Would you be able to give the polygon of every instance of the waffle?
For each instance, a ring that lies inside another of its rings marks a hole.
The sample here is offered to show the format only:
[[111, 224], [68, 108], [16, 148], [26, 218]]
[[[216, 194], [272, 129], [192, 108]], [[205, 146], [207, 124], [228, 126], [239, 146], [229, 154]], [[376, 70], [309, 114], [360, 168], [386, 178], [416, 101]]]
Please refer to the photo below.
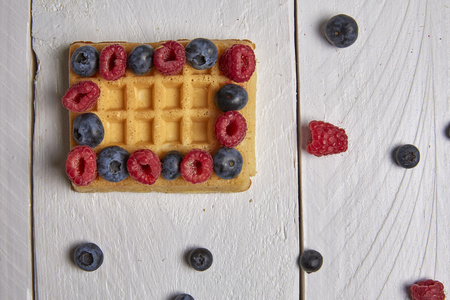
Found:
[[[179, 75], [163, 76], [154, 67], [148, 75], [138, 76], [126, 70], [125, 76], [116, 81], [108, 81], [102, 78], [98, 72], [92, 77], [83, 78], [75, 74], [69, 66], [69, 82], [70, 86], [84, 80], [91, 80], [99, 86], [101, 93], [96, 105], [88, 111], [95, 113], [102, 121], [105, 131], [105, 137], [101, 144], [93, 149], [97, 154], [105, 147], [115, 145], [122, 147], [131, 153], [138, 149], [149, 148], [161, 158], [167, 152], [173, 150], [180, 151], [184, 155], [194, 148], [198, 148], [213, 154], [221, 146], [215, 137], [214, 126], [217, 117], [222, 113], [214, 105], [214, 95], [220, 87], [233, 82], [221, 73], [218, 64], [207, 70], [196, 70], [186, 63]], [[245, 139], [236, 147], [242, 154], [244, 163], [241, 173], [235, 178], [230, 180], [221, 179], [214, 174], [204, 183], [192, 184], [185, 181], [181, 176], [176, 180], [168, 181], [160, 176], [154, 185], [144, 185], [129, 177], [123, 181], [114, 183], [105, 180], [99, 176], [90, 184], [83, 187], [72, 185], [77, 192], [148, 192], [153, 191], [170, 193], [239, 192], [247, 190], [251, 184], [250, 177], [256, 175], [255, 139], [256, 70], [249, 81], [241, 84], [247, 90], [249, 97], [248, 103], [240, 112], [246, 119], [248, 128]], [[114, 43], [122, 45], [128, 54], [140, 43], [112, 42], [99, 43], [83, 42], [75, 42], [70, 46], [69, 61], [72, 54], [78, 47], [88, 44], [96, 48], [99, 52], [106, 46]], [[237, 43], [248, 45], [254, 49], [256, 45], [246, 40], [212, 40], [218, 48], [220, 57], [223, 51]], [[70, 126], [70, 149], [77, 145], [72, 135], [72, 126], [74, 118], [81, 113], [69, 112]], [[147, 43], [156, 49], [162, 42]], [[178, 40], [185, 47], [190, 40]]]

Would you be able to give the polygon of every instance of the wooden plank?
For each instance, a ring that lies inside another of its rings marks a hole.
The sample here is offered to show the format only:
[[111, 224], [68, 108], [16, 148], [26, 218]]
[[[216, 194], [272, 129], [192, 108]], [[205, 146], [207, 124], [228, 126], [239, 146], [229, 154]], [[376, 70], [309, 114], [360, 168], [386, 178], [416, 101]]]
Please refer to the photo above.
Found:
[[29, 21], [30, 23], [30, 6], [29, 1], [22, 1], [10, 2], [4, 1], [0, 14], [0, 89], [2, 93], [2, 99], [0, 103], [0, 138], [1, 142], [0, 153], [0, 218], [1, 222], [0, 231], [0, 298], [5, 299], [29, 299], [33, 295], [32, 274], [31, 215], [30, 207], [31, 199], [30, 177], [31, 160], [32, 104], [31, 97], [32, 77], [32, 60]]
[[[320, 250], [324, 257], [324, 265], [319, 272], [305, 276], [305, 299], [408, 299], [409, 286], [420, 279], [431, 278], [450, 284], [449, 235], [449, 210], [445, 208], [449, 200], [449, 139], [444, 132], [449, 123], [449, 33], [449, 1], [422, 1], [369, 1], [356, 5], [354, 1], [305, 1], [298, 5], [298, 46], [300, 81], [301, 125], [303, 135], [301, 141], [301, 159], [304, 248]], [[349, 149], [346, 153], [333, 156], [318, 158], [306, 153], [305, 148], [308, 138], [307, 124], [314, 119], [325, 120], [345, 129], [349, 137]], [[357, 42], [349, 48], [339, 49], [330, 45], [319, 32], [320, 25], [337, 13], [344, 13], [354, 17], [359, 24], [360, 33]], [[415, 169], [407, 170], [396, 165], [392, 157], [395, 147], [408, 143], [414, 144], [421, 150], [421, 161]]]
[[[177, 293], [188, 292], [198, 299], [297, 299], [299, 295], [299, 269], [297, 263], [299, 248], [297, 133], [296, 118], [296, 86], [293, 1], [268, 1], [263, 5], [256, 1], [143, 1], [113, 3], [109, 1], [63, 1], [58, 4], [37, 0], [33, 2], [33, 47], [37, 54], [39, 69], [36, 86], [36, 138], [34, 157], [36, 268], [39, 298], [48, 299], [102, 298], [109, 299], [172, 299]], [[68, 86], [68, 47], [75, 40], [147, 42], [183, 38], [192, 39], [200, 36], [221, 39], [232, 38], [249, 39], [255, 42], [258, 62], [257, 107], [257, 174], [249, 191], [237, 194], [217, 194], [205, 195], [112, 193], [108, 194], [79, 194], [72, 191], [64, 172], [65, 157], [69, 148], [68, 113], [61, 105], [60, 100]], [[105, 252], [105, 261], [102, 267], [93, 273], [85, 273], [74, 266], [70, 257], [74, 247], [84, 241], [96, 242]], [[196, 246], [208, 247], [214, 253], [214, 263], [211, 269], [201, 273], [192, 270], [185, 262], [186, 251]]]

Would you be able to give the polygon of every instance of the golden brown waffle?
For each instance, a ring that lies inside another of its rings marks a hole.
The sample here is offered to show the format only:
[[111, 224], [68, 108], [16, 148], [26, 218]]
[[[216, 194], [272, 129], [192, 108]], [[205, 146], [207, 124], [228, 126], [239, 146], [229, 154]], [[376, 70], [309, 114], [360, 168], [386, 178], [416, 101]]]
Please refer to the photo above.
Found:
[[[163, 76], [154, 67], [148, 75], [138, 76], [127, 70], [124, 77], [116, 81], [106, 81], [97, 73], [91, 77], [84, 78], [77, 75], [70, 69], [68, 84], [72, 85], [85, 80], [91, 80], [99, 86], [101, 94], [95, 107], [89, 110], [99, 116], [105, 129], [105, 137], [101, 144], [93, 149], [97, 154], [105, 147], [115, 145], [122, 147], [131, 153], [138, 149], [147, 148], [155, 152], [160, 158], [168, 151], [177, 150], [184, 154], [195, 148], [203, 149], [212, 155], [221, 146], [215, 137], [214, 126], [217, 117], [222, 113], [214, 105], [214, 95], [220, 87], [233, 82], [221, 73], [218, 64], [207, 70], [197, 70], [186, 64], [180, 74], [171, 76]], [[169, 193], [232, 192], [246, 191], [251, 185], [250, 177], [256, 174], [255, 142], [256, 70], [250, 80], [240, 85], [247, 90], [249, 97], [248, 104], [239, 112], [246, 118], [248, 129], [244, 141], [236, 147], [242, 154], [244, 162], [242, 171], [235, 179], [229, 180], [220, 179], [213, 173], [210, 179], [203, 183], [197, 184], [188, 183], [181, 176], [172, 182], [159, 177], [155, 184], [150, 186], [139, 183], [130, 177], [120, 182], [115, 183], [106, 181], [99, 176], [89, 185], [84, 187], [74, 186], [75, 190], [81, 192], [103, 192], [118, 191], [141, 192], [157, 191]], [[128, 54], [140, 43], [111, 42], [103, 43], [77, 42], [70, 46], [70, 56], [78, 47], [88, 44], [96, 48], [99, 52], [106, 46], [112, 44], [121, 44]], [[245, 44], [255, 49], [253, 42], [243, 40], [212, 40], [218, 48], [220, 57], [222, 52], [234, 44]], [[77, 145], [72, 135], [73, 120], [80, 113], [70, 112], [70, 145], [71, 149]], [[156, 49], [162, 42], [148, 44]], [[183, 46], [187, 46], [188, 40], [178, 40]]]

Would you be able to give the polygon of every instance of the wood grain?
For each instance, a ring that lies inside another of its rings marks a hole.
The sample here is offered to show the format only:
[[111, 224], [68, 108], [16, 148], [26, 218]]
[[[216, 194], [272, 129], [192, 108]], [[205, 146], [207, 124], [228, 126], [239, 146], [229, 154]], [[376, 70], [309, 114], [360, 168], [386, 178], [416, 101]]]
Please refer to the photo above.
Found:
[[29, 299], [32, 295], [33, 288], [32, 284], [31, 217], [30, 207], [31, 203], [31, 162], [32, 103], [31, 99], [32, 73], [32, 63], [30, 32], [30, 6], [29, 1], [18, 1], [14, 3], [3, 1], [0, 17], [0, 88], [2, 95], [0, 102], [0, 204], [0, 299]]
[[[62, 1], [57, 4], [39, 0], [33, 2], [33, 48], [36, 52], [39, 65], [36, 87], [36, 133], [34, 159], [36, 266], [39, 299], [157, 299], [172, 300], [177, 293], [186, 292], [199, 299], [295, 299], [299, 297], [299, 269], [297, 262], [299, 251], [298, 181], [294, 30], [293, 1], [268, 1], [263, 6], [257, 1], [167, 1], [161, 2], [141, 1], [113, 3], [109, 1]], [[249, 191], [237, 194], [183, 195], [115, 193], [107, 194], [81, 194], [73, 192], [64, 173], [65, 156], [69, 149], [68, 112], [60, 105], [61, 98], [68, 86], [68, 70], [67, 65], [69, 44], [76, 40], [145, 42], [184, 38], [191, 39], [196, 37], [249, 39], [255, 43], [258, 63], [256, 152], [258, 172]], [[77, 269], [71, 261], [71, 254], [75, 246], [84, 241], [96, 242], [105, 252], [105, 261], [102, 267], [93, 273], [87, 273]], [[214, 253], [214, 263], [211, 269], [202, 273], [192, 270], [185, 262], [186, 252], [197, 245], [208, 248]]]
[[[449, 200], [449, 138], [444, 134], [449, 122], [449, 1], [422, 1], [364, 1], [357, 4], [353, 1], [304, 1], [298, 8], [298, 46], [302, 137], [301, 142], [301, 182], [303, 215], [304, 247], [318, 250], [324, 255], [324, 264], [319, 273], [305, 275], [305, 299], [408, 299], [409, 286], [420, 279], [431, 278], [450, 284], [449, 236], [450, 230], [447, 205]], [[305, 148], [308, 138], [307, 124], [314, 119], [327, 121], [345, 129], [349, 137], [349, 149], [346, 153], [319, 159], [305, 152]], [[319, 29], [326, 20], [338, 13], [344, 13], [354, 17], [359, 24], [359, 38], [353, 46], [339, 50], [326, 42]], [[396, 165], [392, 158], [395, 147], [408, 143], [414, 144], [421, 150], [421, 161], [415, 169], [407, 170]]]

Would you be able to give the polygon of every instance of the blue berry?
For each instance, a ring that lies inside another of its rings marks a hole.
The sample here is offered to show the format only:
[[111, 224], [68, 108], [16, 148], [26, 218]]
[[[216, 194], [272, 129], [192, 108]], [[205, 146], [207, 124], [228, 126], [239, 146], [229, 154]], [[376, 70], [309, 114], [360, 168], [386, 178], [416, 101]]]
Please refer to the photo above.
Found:
[[85, 45], [76, 49], [73, 53], [71, 57], [71, 67], [74, 73], [82, 77], [88, 77], [92, 76], [97, 72], [99, 64], [99, 53], [97, 49], [89, 45]]
[[213, 258], [212, 253], [208, 250], [204, 248], [199, 248], [192, 250], [189, 255], [188, 260], [191, 267], [198, 271], [204, 271], [208, 269], [212, 264], [213, 262]]
[[242, 87], [238, 85], [234, 84], [226, 84], [219, 89], [216, 93], [214, 97], [214, 102], [217, 108], [222, 111], [240, 110], [245, 107], [248, 101], [248, 94], [246, 90]]
[[93, 271], [97, 269], [102, 265], [104, 257], [102, 251], [96, 244], [92, 243], [87, 243], [81, 245], [77, 247], [74, 253], [74, 261], [76, 265], [80, 268], [85, 271]]
[[243, 158], [241, 154], [238, 150], [234, 148], [230, 148], [222, 147], [215, 152], [213, 156], [213, 169], [215, 173], [219, 178], [224, 179], [232, 179], [238, 176], [242, 170], [243, 164]]
[[308, 273], [310, 273], [318, 271], [321, 267], [323, 263], [323, 258], [321, 254], [318, 251], [314, 250], [307, 250], [302, 253], [302, 254], [300, 258], [300, 265], [302, 269]]
[[218, 50], [216, 45], [211, 41], [207, 39], [202, 38], [198, 38], [193, 40], [187, 45], [185, 49], [186, 53], [186, 59], [190, 66], [198, 70], [204, 70], [210, 68], [216, 64], [218, 56]]
[[130, 53], [127, 59], [127, 66], [130, 71], [137, 75], [143, 75], [148, 74], [151, 70], [153, 66], [153, 62], [154, 50], [152, 46], [145, 44], [135, 47]]
[[194, 300], [194, 299], [191, 295], [187, 294], [181, 294], [177, 296], [174, 300]]
[[100, 144], [103, 140], [105, 132], [103, 125], [100, 119], [96, 114], [92, 113], [84, 113], [79, 115], [74, 119], [73, 126], [73, 136], [76, 142], [80, 145], [86, 145], [94, 148]]
[[127, 169], [127, 161], [129, 157], [129, 153], [124, 149], [118, 146], [109, 146], [102, 149], [98, 155], [97, 160], [97, 170], [99, 175], [104, 179], [111, 182], [117, 182], [121, 181], [125, 179], [129, 176]]
[[400, 147], [396, 150], [395, 155], [396, 160], [399, 165], [405, 168], [412, 168], [416, 166], [419, 162], [420, 158], [420, 153], [418, 149], [413, 145], [408, 144]]
[[162, 177], [167, 180], [173, 180], [177, 179], [180, 175], [180, 165], [183, 159], [183, 154], [178, 151], [170, 151], [165, 154], [161, 160], [161, 168], [162, 166], [161, 173]]
[[356, 22], [352, 17], [342, 14], [332, 17], [327, 23], [325, 29], [325, 35], [329, 42], [335, 46], [339, 48], [344, 48], [349, 46], [353, 44], [356, 40], [358, 36], [358, 26]]

